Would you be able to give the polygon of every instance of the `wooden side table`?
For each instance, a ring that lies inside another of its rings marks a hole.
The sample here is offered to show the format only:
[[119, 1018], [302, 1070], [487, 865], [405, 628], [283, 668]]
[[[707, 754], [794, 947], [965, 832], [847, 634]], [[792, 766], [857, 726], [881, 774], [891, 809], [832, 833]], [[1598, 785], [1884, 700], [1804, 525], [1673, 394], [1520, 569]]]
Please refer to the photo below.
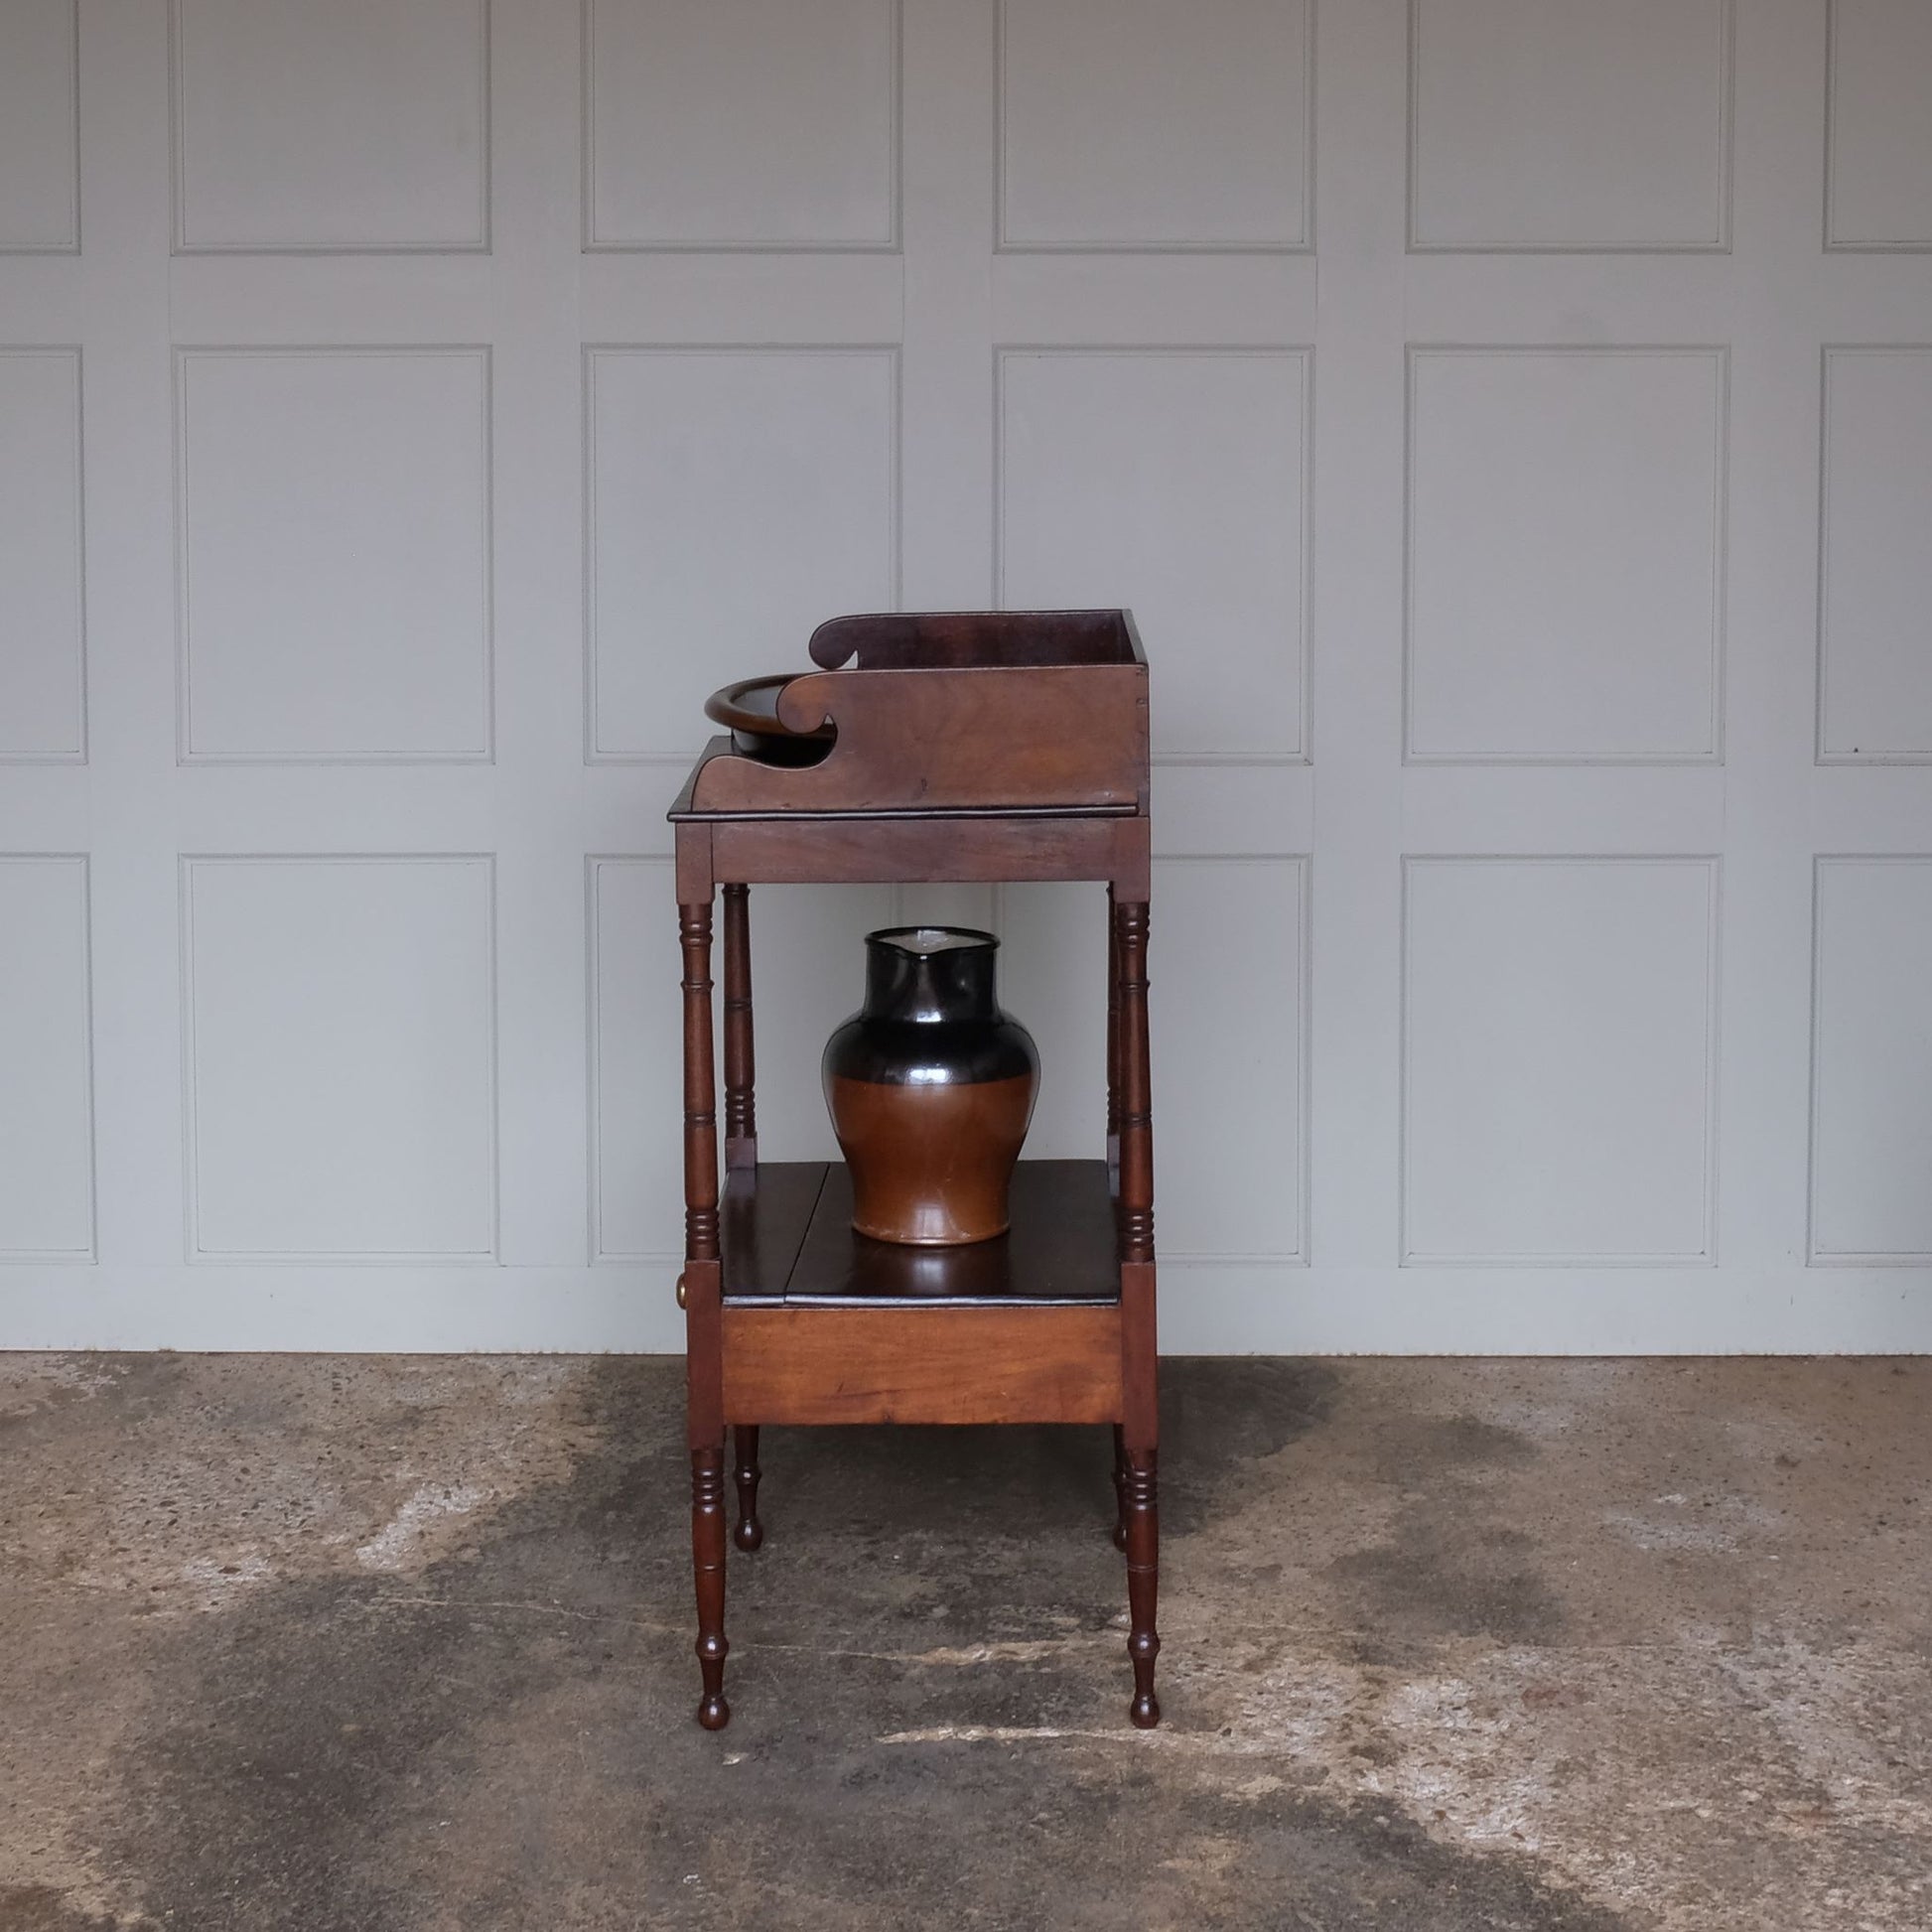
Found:
[[[734, 1430], [739, 1550], [759, 1549], [759, 1426], [873, 1423], [1112, 1423], [1118, 1544], [1127, 1555], [1134, 1725], [1157, 1725], [1157, 1325], [1146, 956], [1150, 899], [1146, 665], [1128, 613], [1106, 612], [842, 619], [819, 629], [810, 648], [825, 672], [800, 674], [776, 694], [773, 729], [819, 740], [817, 762], [768, 762], [755, 737], [713, 739], [672, 810], [683, 978], [685, 1263], [678, 1294], [687, 1319], [688, 1416], [703, 1726], [727, 1725], [725, 1428]], [[954, 1249], [901, 1247], [855, 1234], [845, 1166], [758, 1160], [749, 888], [765, 883], [1081, 881], [1105, 883], [1109, 917], [1105, 1159], [1021, 1162], [1010, 1234]], [[714, 897], [723, 887], [725, 1151], [721, 1190], [715, 1100], [712, 957]]]

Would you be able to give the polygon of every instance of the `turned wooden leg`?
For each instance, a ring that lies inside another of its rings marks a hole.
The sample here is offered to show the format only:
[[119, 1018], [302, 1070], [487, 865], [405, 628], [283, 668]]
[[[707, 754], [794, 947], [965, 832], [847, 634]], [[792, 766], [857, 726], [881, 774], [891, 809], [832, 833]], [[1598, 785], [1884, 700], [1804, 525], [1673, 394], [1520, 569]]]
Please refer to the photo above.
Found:
[[716, 1731], [730, 1721], [723, 1689], [725, 1657], [726, 1519], [722, 1408], [721, 1260], [710, 977], [712, 910], [709, 900], [686, 896], [685, 855], [681, 840], [679, 923], [683, 965], [684, 1149], [686, 1235], [683, 1292], [687, 1329], [687, 1422], [692, 1470], [692, 1543], [703, 1695], [696, 1714], [701, 1726]]
[[1120, 1154], [1120, 1131], [1121, 1041], [1119, 993], [1120, 963], [1116, 891], [1111, 883], [1107, 887], [1108, 932], [1106, 1035], [1106, 1145], [1111, 1184], [1118, 1188]]
[[1158, 1491], [1156, 1450], [1130, 1450], [1123, 1482], [1125, 1503], [1127, 1562], [1130, 1608], [1129, 1652], [1135, 1676], [1135, 1695], [1129, 1712], [1135, 1726], [1149, 1729], [1159, 1724], [1161, 1712], [1154, 1688], [1156, 1660], [1161, 1646], [1156, 1624], [1158, 1586]]
[[1134, 1725], [1148, 1729], [1161, 1721], [1153, 1684], [1160, 1643], [1156, 1625], [1158, 1583], [1158, 1383], [1150, 1059], [1147, 1002], [1148, 905], [1116, 898], [1114, 930], [1118, 972], [1117, 1053], [1120, 1090], [1118, 1215], [1121, 1267], [1123, 1354], [1122, 1495], [1130, 1605], [1129, 1651], [1136, 1681], [1130, 1716]]
[[738, 1496], [739, 1516], [733, 1539], [740, 1551], [755, 1552], [760, 1547], [763, 1537], [762, 1527], [758, 1515], [758, 1490], [761, 1473], [759, 1463], [759, 1427], [753, 1425], [737, 1425], [734, 1429], [735, 1463], [734, 1478]]
[[1155, 1255], [1151, 1092], [1151, 1058], [1148, 1020], [1147, 950], [1149, 931], [1149, 907], [1145, 902], [1115, 901], [1112, 929], [1117, 973], [1114, 1031], [1116, 1036], [1118, 1174], [1117, 1211], [1122, 1269], [1146, 1266], [1150, 1285]]
[[723, 1691], [725, 1662], [730, 1648], [724, 1632], [726, 1578], [726, 1519], [722, 1442], [715, 1448], [693, 1449], [692, 1539], [699, 1628], [696, 1650], [702, 1668], [703, 1694], [697, 1713], [699, 1725], [710, 1730], [722, 1729], [729, 1722], [731, 1712]]
[[749, 919], [749, 888], [742, 883], [723, 886], [723, 1045], [725, 1100], [726, 1165], [729, 1171], [757, 1168], [755, 1041]]
[[1113, 1531], [1113, 1540], [1116, 1548], [1124, 1552], [1127, 1547], [1126, 1502], [1125, 1490], [1127, 1467], [1124, 1431], [1121, 1425], [1113, 1425], [1113, 1483], [1116, 1500], [1116, 1518]]

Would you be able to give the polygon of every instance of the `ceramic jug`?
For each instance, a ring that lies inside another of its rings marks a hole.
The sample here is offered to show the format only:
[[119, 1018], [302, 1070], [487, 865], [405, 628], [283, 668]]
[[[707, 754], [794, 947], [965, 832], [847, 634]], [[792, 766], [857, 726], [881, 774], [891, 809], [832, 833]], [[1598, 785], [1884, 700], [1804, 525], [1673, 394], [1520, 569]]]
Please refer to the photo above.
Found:
[[912, 925], [868, 934], [866, 997], [862, 1009], [831, 1035], [822, 1059], [823, 1090], [854, 1184], [854, 1227], [863, 1235], [890, 1242], [945, 1247], [987, 1240], [1007, 1231], [1010, 1179], [1029, 1126], [1038, 1086], [1038, 1058], [1032, 1036], [996, 1001], [996, 936], [968, 928]]

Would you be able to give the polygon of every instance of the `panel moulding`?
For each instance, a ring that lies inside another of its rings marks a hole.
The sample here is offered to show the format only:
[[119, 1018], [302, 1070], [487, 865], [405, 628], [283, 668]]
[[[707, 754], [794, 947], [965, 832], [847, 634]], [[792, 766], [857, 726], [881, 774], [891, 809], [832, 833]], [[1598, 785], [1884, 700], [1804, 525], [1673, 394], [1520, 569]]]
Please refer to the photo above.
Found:
[[1313, 688], [1312, 683], [1313, 475], [1314, 347], [1310, 345], [1122, 345], [1086, 342], [1045, 344], [1024, 343], [998, 344], [994, 347], [993, 406], [992, 601], [995, 609], [1008, 609], [1005, 577], [1007, 508], [1006, 363], [1016, 357], [1193, 359], [1205, 358], [1292, 362], [1297, 364], [1302, 432], [1299, 469], [1302, 510], [1298, 535], [1300, 547], [1300, 595], [1296, 618], [1299, 661], [1292, 674], [1298, 696], [1300, 727], [1295, 743], [1271, 752], [1215, 753], [1152, 753], [1151, 763], [1158, 766], [1280, 768], [1311, 765]]
[[[1405, 1269], [1717, 1269], [1720, 1035], [1722, 995], [1723, 860], [1719, 855], [1599, 853], [1595, 854], [1504, 853], [1460, 854], [1415, 853], [1401, 856], [1400, 954], [1400, 1050], [1398, 1267]], [[1411, 1010], [1412, 950], [1412, 879], [1419, 868], [1491, 867], [1655, 867], [1704, 869], [1709, 881], [1705, 999], [1703, 1231], [1701, 1247], [1688, 1253], [1427, 1253], [1414, 1247], [1410, 1236], [1412, 1052], [1414, 1037]]]
[[889, 223], [884, 233], [876, 237], [677, 238], [608, 234], [598, 228], [598, 210], [594, 69], [597, 0], [581, 0], [580, 159], [581, 252], [647, 255], [709, 254], [898, 254], [902, 246], [903, 167], [903, 0], [894, 0], [891, 8], [890, 156], [888, 168]]
[[80, 925], [79, 938], [83, 1010], [83, 1070], [85, 1086], [87, 1240], [83, 1247], [69, 1249], [0, 1249], [0, 1266], [27, 1264], [98, 1265], [99, 1257], [98, 1169], [95, 1093], [95, 1019], [93, 990], [91, 859], [87, 853], [50, 852], [0, 853], [0, 869], [22, 865], [69, 866], [77, 872], [80, 891]]
[[74, 676], [75, 680], [75, 747], [52, 751], [0, 750], [0, 764], [83, 764], [88, 761], [89, 708], [87, 665], [86, 528], [85, 382], [83, 350], [78, 345], [8, 345], [0, 347], [0, 358], [58, 358], [71, 363], [74, 389], [73, 456], [75, 486], [73, 503], [74, 547], [72, 562], [75, 626]]
[[[183, 1129], [183, 1220], [186, 1261], [192, 1266], [263, 1265], [340, 1268], [414, 1266], [452, 1267], [500, 1266], [501, 1162], [496, 859], [491, 853], [333, 852], [209, 852], [179, 855], [177, 876]], [[198, 1144], [199, 1093], [195, 1020], [197, 992], [192, 887], [197, 870], [227, 867], [423, 866], [480, 869], [483, 880], [483, 954], [484, 994], [489, 1020], [483, 1066], [487, 1089], [489, 1243], [480, 1250], [321, 1251], [295, 1249], [209, 1250], [201, 1242]]]
[[[1833, 414], [1831, 380], [1834, 364], [1844, 358], [1910, 356], [1923, 358], [1932, 370], [1932, 344], [1827, 344], [1822, 350], [1818, 555], [1818, 605], [1816, 622], [1815, 762], [1821, 765], [1916, 765], [1932, 763], [1932, 746], [1871, 751], [1831, 749], [1828, 744], [1828, 693], [1831, 652], [1829, 607], [1832, 518], [1832, 454]], [[1932, 452], [1927, 452], [1927, 464], [1932, 467]]]
[[[174, 395], [177, 762], [182, 765], [331, 765], [488, 764], [495, 759], [494, 356], [488, 344], [179, 345], [174, 350]], [[471, 750], [406, 750], [342, 749], [323, 752], [207, 752], [195, 748], [192, 671], [193, 649], [190, 556], [191, 474], [188, 411], [188, 373], [197, 360], [258, 359], [444, 358], [475, 360], [482, 366], [479, 431], [482, 452], [480, 675], [483, 724], [482, 743]]]
[[[1724, 763], [1726, 670], [1726, 607], [1729, 513], [1729, 350], [1726, 345], [1699, 344], [1585, 345], [1445, 343], [1408, 345], [1404, 420], [1403, 618], [1403, 762], [1408, 765], [1533, 767], [1590, 766], [1633, 767]], [[1705, 747], [1688, 754], [1429, 754], [1415, 750], [1414, 675], [1417, 375], [1421, 362], [1434, 357], [1626, 358], [1707, 356], [1717, 370], [1713, 460], [1716, 488], [1713, 509], [1712, 603], [1710, 658], [1711, 701], [1709, 734]]]
[[[807, 344], [793, 342], [712, 343], [605, 343], [585, 344], [582, 352], [582, 508], [581, 554], [583, 567], [582, 657], [584, 688], [584, 761], [586, 765], [638, 765], [688, 769], [696, 758], [706, 728], [700, 718], [690, 720], [691, 749], [683, 751], [606, 750], [599, 742], [599, 709], [597, 554], [597, 376], [600, 363], [613, 358], [696, 356], [711, 358], [787, 355], [833, 357], [883, 357], [890, 363], [890, 420], [887, 432], [890, 609], [900, 608], [902, 577], [902, 352], [895, 343]], [[801, 630], [798, 640], [801, 651], [807, 632]]]
[[1926, 234], [1876, 238], [1845, 234], [1839, 229], [1838, 201], [1842, 173], [1837, 156], [1838, 135], [1847, 118], [1840, 100], [1841, 39], [1845, 0], [1827, 0], [1827, 37], [1825, 96], [1826, 130], [1824, 161], [1824, 218], [1823, 247], [1827, 253], [1871, 254], [1915, 254], [1932, 252], [1932, 216], [1928, 216]]
[[476, 77], [480, 138], [477, 220], [474, 234], [449, 237], [351, 242], [315, 241], [296, 236], [241, 242], [196, 241], [190, 235], [192, 223], [187, 185], [186, 67], [182, 13], [189, 0], [170, 0], [168, 20], [171, 250], [176, 256], [220, 255], [486, 255], [491, 249], [493, 128], [490, 44], [492, 0], [475, 0], [477, 33]]
[[1716, 225], [1709, 239], [1596, 242], [1571, 239], [1431, 241], [1421, 236], [1419, 216], [1422, 63], [1422, 11], [1428, 0], [1409, 0], [1406, 207], [1407, 251], [1419, 254], [1524, 254], [1529, 255], [1726, 254], [1731, 251], [1731, 213], [1734, 140], [1733, 111], [1735, 61], [1735, 0], [1725, 0], [1722, 8], [1720, 71], [1716, 100], [1719, 163], [1715, 185]]
[[1278, 256], [1311, 255], [1315, 252], [1316, 108], [1316, 0], [1306, 0], [1303, 8], [1302, 184], [1297, 230], [1272, 239], [1240, 241], [1211, 237], [1176, 237], [1130, 240], [1019, 239], [1011, 234], [1008, 191], [1011, 175], [1008, 134], [1007, 91], [1010, 0], [999, 0], [995, 14], [995, 77], [994, 97], [995, 218], [994, 253], [999, 254], [1106, 254], [1152, 256], [1217, 254]]
[[1806, 1264], [1808, 1268], [1884, 1269], [1932, 1267], [1932, 1250], [1843, 1250], [1823, 1248], [1818, 1237], [1819, 1205], [1819, 1165], [1824, 954], [1823, 895], [1826, 872], [1838, 866], [1861, 866], [1932, 869], [1932, 853], [1821, 853], [1814, 856], [1812, 887], [1812, 968], [1810, 980], [1807, 1151]]
[[70, 131], [68, 155], [68, 233], [59, 240], [42, 242], [8, 242], [0, 237], [0, 257], [42, 255], [77, 255], [82, 251], [80, 162], [79, 0], [69, 0], [68, 70], [69, 85], [65, 91]]

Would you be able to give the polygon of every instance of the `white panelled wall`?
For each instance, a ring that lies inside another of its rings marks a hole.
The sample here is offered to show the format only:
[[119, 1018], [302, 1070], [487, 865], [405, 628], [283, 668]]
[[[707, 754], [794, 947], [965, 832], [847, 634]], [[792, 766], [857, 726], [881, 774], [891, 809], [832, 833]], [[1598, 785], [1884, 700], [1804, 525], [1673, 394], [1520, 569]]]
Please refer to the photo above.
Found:
[[[726, 678], [798, 664], [818, 619], [863, 609], [1132, 604], [1154, 664], [1156, 1111], [1165, 1345], [1172, 1350], [1932, 1349], [1932, 8], [1923, 0], [0, 0], [0, 1346], [676, 1348], [678, 963], [664, 811]], [[1098, 1147], [1104, 936], [1094, 889], [755, 891], [763, 1145], [779, 1157], [829, 1151], [815, 1061], [861, 984], [860, 933], [897, 916], [958, 916], [1002, 931], [1007, 1002], [1039, 1035], [1047, 1070], [1034, 1152]]]

